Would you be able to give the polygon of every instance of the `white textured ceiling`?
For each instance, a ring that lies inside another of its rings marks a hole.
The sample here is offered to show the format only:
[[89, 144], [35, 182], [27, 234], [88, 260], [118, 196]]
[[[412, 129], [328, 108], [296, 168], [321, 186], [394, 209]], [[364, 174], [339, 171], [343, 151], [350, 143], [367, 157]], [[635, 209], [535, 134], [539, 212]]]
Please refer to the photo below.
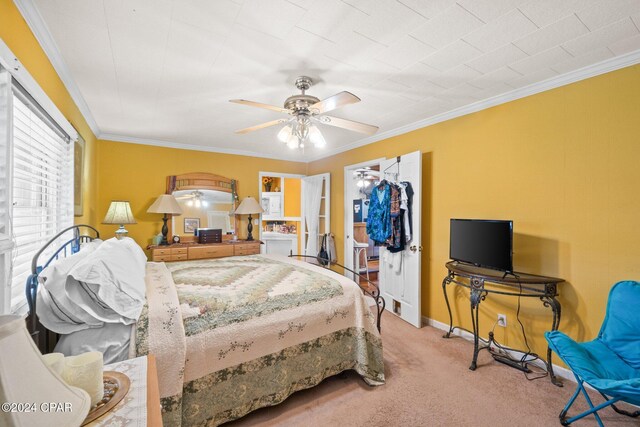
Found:
[[[286, 97], [297, 92], [292, 83], [298, 75], [308, 75], [319, 82], [307, 92], [322, 99], [345, 89], [359, 96], [363, 102], [334, 111], [336, 116], [378, 125], [381, 133], [640, 49], [640, 0], [289, 0], [33, 0], [101, 134], [131, 139], [155, 140], [225, 151], [249, 152], [270, 157], [309, 159], [323, 155], [313, 147], [304, 152], [290, 152], [276, 140], [277, 126], [245, 135], [234, 135], [235, 130], [283, 117], [276, 112], [229, 103], [229, 99], [242, 98], [280, 106]], [[327, 152], [334, 152], [364, 139], [364, 135], [323, 125], [322, 130], [328, 142]]]

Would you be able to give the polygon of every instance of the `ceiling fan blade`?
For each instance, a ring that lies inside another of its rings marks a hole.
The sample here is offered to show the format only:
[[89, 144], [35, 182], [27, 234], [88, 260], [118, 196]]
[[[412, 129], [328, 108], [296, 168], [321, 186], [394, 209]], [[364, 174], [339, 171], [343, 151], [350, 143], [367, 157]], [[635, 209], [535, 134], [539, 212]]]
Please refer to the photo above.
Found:
[[309, 109], [313, 114], [322, 114], [347, 105], [356, 103], [360, 102], [360, 98], [347, 91], [343, 91], [330, 97], [316, 103], [310, 106]]
[[316, 118], [319, 122], [325, 124], [354, 131], [362, 133], [369, 135], [373, 135], [377, 132], [379, 128], [375, 126], [354, 121], [340, 118], [336, 117], [324, 115]]
[[286, 113], [288, 114], [290, 111], [284, 108], [262, 103], [240, 99], [233, 99], [228, 101], [230, 102], [245, 105], [261, 108], [279, 112]]
[[286, 122], [289, 120], [287, 119], [279, 119], [264, 123], [247, 128], [235, 131], [235, 133], [240, 134], [245, 134], [254, 131], [269, 127]]

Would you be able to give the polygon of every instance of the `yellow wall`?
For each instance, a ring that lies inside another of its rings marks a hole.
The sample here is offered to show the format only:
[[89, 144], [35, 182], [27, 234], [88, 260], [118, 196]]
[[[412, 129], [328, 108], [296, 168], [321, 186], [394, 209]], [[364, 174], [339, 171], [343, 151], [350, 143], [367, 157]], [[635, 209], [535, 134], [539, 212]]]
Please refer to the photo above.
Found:
[[[390, 157], [417, 150], [422, 152], [423, 167], [422, 242], [423, 247], [422, 300], [423, 315], [448, 323], [441, 285], [448, 256], [450, 217], [512, 219], [514, 223], [514, 267], [521, 271], [561, 277], [568, 282], [561, 284], [562, 321], [559, 328], [579, 339], [590, 339], [596, 335], [604, 315], [608, 291], [614, 282], [625, 279], [640, 279], [640, 228], [637, 223], [640, 216], [640, 140], [640, 66], [634, 66], [522, 99], [395, 137], [311, 163], [308, 174], [331, 171], [331, 219], [339, 253], [343, 248], [343, 166], [381, 157]], [[496, 339], [508, 345], [523, 347], [515, 314], [516, 299], [491, 297], [481, 305], [481, 331], [485, 336], [496, 319], [496, 312], [508, 314], [507, 329], [496, 328]], [[546, 347], [542, 333], [550, 324], [550, 310], [543, 308], [539, 300], [523, 301], [521, 316], [534, 350], [542, 354]], [[458, 292], [453, 302], [456, 322], [471, 329], [467, 292]]]
[[301, 217], [301, 178], [284, 178], [284, 216], [289, 217]]
[[84, 216], [75, 218], [76, 223], [95, 224], [96, 220], [96, 171], [95, 167], [96, 157], [96, 138], [77, 107], [42, 49], [20, 13], [11, 0], [0, 0], [0, 36], [66, 118], [86, 140], [84, 177], [83, 188]]
[[[98, 213], [98, 221], [101, 221], [112, 199], [130, 200], [133, 213], [138, 223], [126, 226], [130, 237], [134, 238], [143, 248], [150, 244], [152, 237], [160, 232], [162, 225], [161, 215], [145, 213], [156, 197], [166, 191], [166, 176], [197, 172], [206, 172], [213, 173], [237, 180], [239, 197], [252, 196], [257, 199], [259, 190], [258, 173], [266, 170], [286, 173], [305, 174], [307, 164], [301, 163], [216, 153], [176, 149], [99, 140], [97, 145], [98, 195], [96, 209]], [[117, 226], [100, 224], [99, 228], [104, 237], [112, 236]], [[247, 217], [242, 215], [242, 221], [239, 227], [239, 238], [245, 238], [247, 231]], [[257, 234], [258, 226], [254, 226], [254, 238]]]

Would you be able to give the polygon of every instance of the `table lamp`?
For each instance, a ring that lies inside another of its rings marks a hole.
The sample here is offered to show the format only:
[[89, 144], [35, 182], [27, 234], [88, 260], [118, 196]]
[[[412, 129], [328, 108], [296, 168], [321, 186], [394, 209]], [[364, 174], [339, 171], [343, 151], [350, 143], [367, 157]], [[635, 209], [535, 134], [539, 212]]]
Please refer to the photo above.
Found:
[[111, 202], [107, 213], [102, 223], [103, 224], [118, 224], [120, 225], [119, 229], [115, 231], [115, 236], [117, 239], [121, 239], [127, 236], [128, 232], [125, 228], [123, 224], [135, 224], [137, 223], [132, 213], [129, 201], [124, 201], [116, 200]]
[[160, 245], [168, 245], [169, 243], [167, 239], [168, 229], [167, 224], [168, 216], [169, 214], [176, 215], [182, 214], [182, 209], [173, 195], [169, 194], [164, 194], [159, 196], [149, 208], [146, 213], [159, 213], [164, 214], [163, 218], [162, 237], [163, 235]]
[[81, 425], [89, 412], [91, 404], [89, 396], [83, 389], [67, 385], [61, 377], [47, 366], [26, 328], [24, 318], [14, 315], [0, 316], [0, 403], [6, 404], [12, 402], [18, 405], [15, 411], [0, 410], [0, 426], [43, 426], [47, 425], [71, 427]]
[[258, 202], [252, 197], [246, 197], [236, 209], [235, 214], [241, 215], [245, 214], [249, 214], [248, 221], [248, 230], [247, 241], [253, 241], [252, 231], [253, 227], [252, 222], [252, 214], [259, 214], [264, 212], [264, 211]]

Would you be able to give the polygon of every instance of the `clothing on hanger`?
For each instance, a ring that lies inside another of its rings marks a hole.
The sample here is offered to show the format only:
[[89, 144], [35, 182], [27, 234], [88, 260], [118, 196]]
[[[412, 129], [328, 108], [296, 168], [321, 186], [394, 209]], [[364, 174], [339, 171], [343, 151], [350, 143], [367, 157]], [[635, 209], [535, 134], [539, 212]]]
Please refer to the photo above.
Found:
[[390, 205], [391, 199], [391, 186], [384, 179], [377, 187], [372, 190], [369, 206], [366, 228], [367, 233], [371, 239], [378, 245], [384, 244], [392, 233], [391, 225]]

